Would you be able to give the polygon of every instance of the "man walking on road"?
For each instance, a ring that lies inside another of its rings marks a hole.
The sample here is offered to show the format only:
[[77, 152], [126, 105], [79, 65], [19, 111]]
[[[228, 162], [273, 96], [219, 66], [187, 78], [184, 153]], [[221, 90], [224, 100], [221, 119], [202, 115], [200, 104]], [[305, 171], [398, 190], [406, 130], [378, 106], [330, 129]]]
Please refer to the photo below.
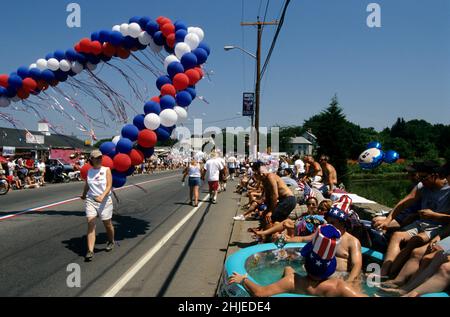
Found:
[[209, 187], [210, 199], [213, 204], [217, 204], [217, 199], [219, 187], [220, 173], [225, 167], [223, 163], [219, 159], [216, 152], [212, 152], [209, 159], [206, 163], [204, 167], [202, 179], [208, 181]]

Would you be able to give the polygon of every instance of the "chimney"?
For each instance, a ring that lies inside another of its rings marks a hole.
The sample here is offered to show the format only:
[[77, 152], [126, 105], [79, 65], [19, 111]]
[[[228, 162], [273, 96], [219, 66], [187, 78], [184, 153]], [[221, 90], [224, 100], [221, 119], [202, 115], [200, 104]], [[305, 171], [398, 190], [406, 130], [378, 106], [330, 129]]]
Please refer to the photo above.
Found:
[[46, 136], [50, 136], [51, 135], [49, 127], [49, 123], [45, 120], [43, 120], [38, 122], [38, 132]]

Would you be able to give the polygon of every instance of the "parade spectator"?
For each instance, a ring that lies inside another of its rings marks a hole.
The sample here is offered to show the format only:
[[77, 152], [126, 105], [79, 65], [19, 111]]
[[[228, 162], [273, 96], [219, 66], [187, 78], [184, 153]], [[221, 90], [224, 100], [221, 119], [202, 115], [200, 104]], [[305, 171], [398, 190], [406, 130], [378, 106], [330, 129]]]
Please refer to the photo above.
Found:
[[232, 180], [234, 180], [236, 175], [236, 171], [238, 167], [238, 162], [235, 156], [234, 155], [230, 155], [232, 156], [228, 157], [227, 161], [229, 173], [231, 177]]
[[304, 157], [304, 161], [307, 165], [306, 175], [303, 179], [313, 187], [320, 189], [323, 185], [322, 180], [323, 182], [323, 171], [321, 165], [317, 162], [315, 160], [312, 155], [307, 155]]
[[327, 196], [335, 190], [338, 184], [338, 181], [336, 169], [329, 162], [329, 157], [325, 155], [322, 155], [319, 161], [323, 172], [323, 177], [324, 185], [321, 189], [322, 192]]
[[42, 159], [38, 161], [37, 168], [41, 179], [42, 185], [45, 185], [45, 179], [46, 169], [46, 165], [43, 159]]

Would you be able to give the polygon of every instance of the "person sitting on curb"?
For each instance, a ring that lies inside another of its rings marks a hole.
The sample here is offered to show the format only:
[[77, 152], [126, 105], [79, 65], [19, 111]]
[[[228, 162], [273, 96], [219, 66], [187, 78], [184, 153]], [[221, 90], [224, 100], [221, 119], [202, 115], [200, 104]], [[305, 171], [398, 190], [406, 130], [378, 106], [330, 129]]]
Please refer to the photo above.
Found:
[[235, 283], [243, 286], [252, 296], [259, 297], [269, 297], [280, 294], [289, 293], [325, 297], [365, 297], [367, 296], [357, 291], [348, 283], [341, 279], [331, 278], [336, 271], [337, 266], [336, 251], [341, 241], [341, 233], [333, 225], [324, 225], [318, 229], [312, 241], [304, 247], [301, 251], [307, 276], [299, 276], [292, 267], [286, 267], [284, 273], [284, 277], [274, 284], [267, 286], [261, 286], [251, 281], [247, 275], [241, 275], [235, 272], [231, 276], [228, 281], [229, 285]]

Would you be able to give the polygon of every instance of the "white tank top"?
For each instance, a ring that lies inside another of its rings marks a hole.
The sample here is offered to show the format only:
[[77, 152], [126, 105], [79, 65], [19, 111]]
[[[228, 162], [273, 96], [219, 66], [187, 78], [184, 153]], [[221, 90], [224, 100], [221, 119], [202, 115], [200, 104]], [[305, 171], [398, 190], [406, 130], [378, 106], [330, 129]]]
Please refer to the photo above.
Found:
[[[99, 196], [103, 194], [106, 189], [107, 185], [107, 172], [108, 168], [104, 167], [99, 168], [101, 169], [93, 169], [95, 168], [90, 169], [88, 173], [87, 182], [89, 186], [88, 197], [94, 198]], [[111, 191], [107, 196], [107, 197], [111, 195]]]

